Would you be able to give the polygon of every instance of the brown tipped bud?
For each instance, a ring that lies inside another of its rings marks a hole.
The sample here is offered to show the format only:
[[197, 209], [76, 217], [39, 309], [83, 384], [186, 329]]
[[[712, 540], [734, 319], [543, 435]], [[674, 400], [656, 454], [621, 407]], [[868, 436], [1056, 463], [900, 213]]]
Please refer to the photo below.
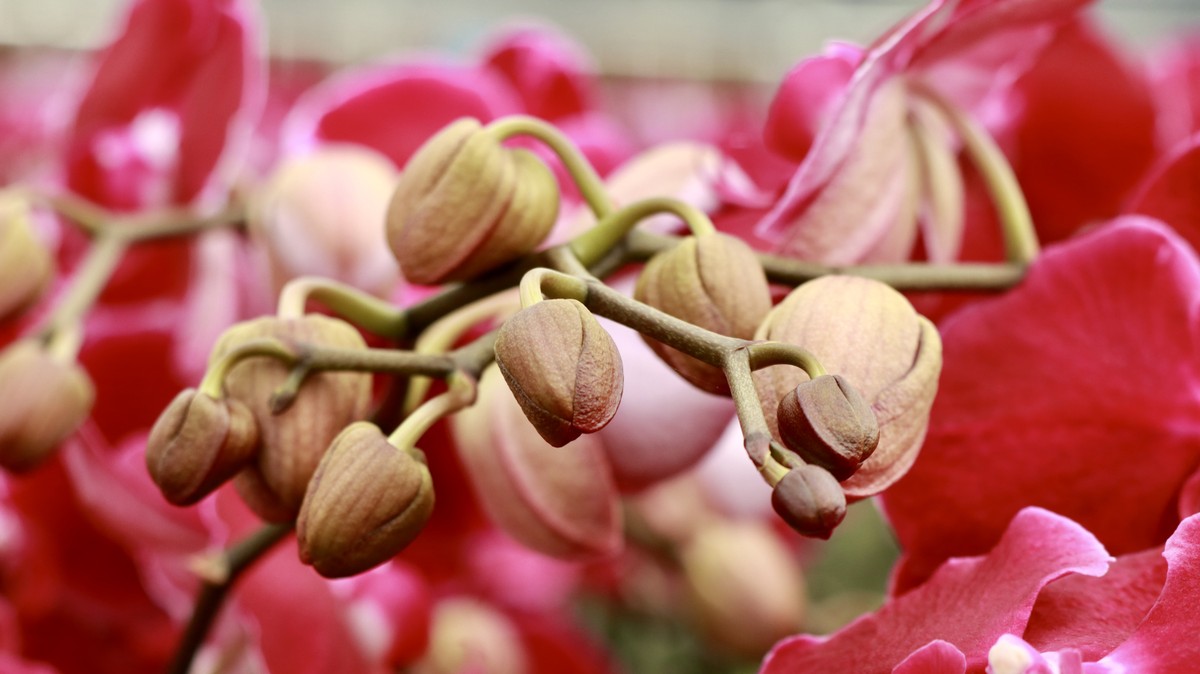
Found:
[[398, 178], [398, 172], [386, 157], [362, 146], [352, 145], [333, 145], [319, 148], [307, 155], [285, 160], [275, 172], [249, 210], [248, 221], [250, 233], [266, 252], [274, 284], [277, 290], [291, 279], [306, 275], [317, 275], [335, 279], [380, 296], [388, 296], [399, 277], [396, 261], [384, 245], [384, 226], [388, 204]]
[[553, 446], [561, 446], [585, 433], [597, 432], [610, 421], [618, 408], [623, 388], [623, 367], [615, 342], [586, 307], [576, 300], [555, 299], [540, 302], [517, 313], [500, 328], [495, 345], [496, 362], [526, 416], [544, 439]]
[[460, 119], [443, 129], [418, 150], [405, 166], [389, 207], [387, 217], [387, 239], [406, 279], [414, 283], [433, 284], [470, 279], [531, 252], [546, 236], [556, 220], [559, 204], [558, 185], [551, 171], [527, 150], [505, 148], [474, 119]]
[[[873, 412], [880, 432], [877, 447], [842, 484], [848, 499], [859, 499], [877, 494], [905, 474], [915, 460], [926, 432], [941, 365], [941, 343], [935, 326], [916, 312], [904, 296], [884, 283], [853, 276], [826, 276], [801, 285], [770, 312], [755, 337], [799, 345], [813, 353], [827, 371], [838, 373], [857, 390]], [[777, 414], [781, 400], [808, 378], [801, 369], [786, 366], [771, 366], [755, 373], [755, 382], [764, 411], [776, 437], [782, 440]]]
[[702, 528], [682, 549], [682, 564], [695, 617], [705, 635], [727, 648], [748, 656], [759, 656], [777, 641], [800, 630], [805, 615], [806, 597], [802, 571], [796, 557], [770, 528], [759, 522], [723, 522]]
[[814, 465], [805, 465], [788, 472], [774, 488], [771, 501], [776, 513], [799, 533], [806, 536], [828, 539], [837, 526], [845, 517], [847, 504], [844, 492], [834, 477], [826, 470]]
[[312, 566], [323, 576], [333, 578], [356, 575], [387, 561], [407, 546], [423, 529], [433, 509], [434, 495], [432, 479], [421, 450], [404, 450], [391, 445], [377, 426], [368, 422], [358, 422], [349, 426], [336, 437], [313, 476], [301, 508], [296, 529], [301, 561]]
[[64, 363], [54, 357], [39, 343], [33, 340], [25, 340], [12, 345], [0, 354], [0, 465], [13, 472], [24, 472], [37, 466], [67, 437], [76, 430], [88, 415], [94, 399], [94, 388], [85, 371], [75, 362]]
[[[225, 378], [225, 389], [229, 397], [246, 405], [253, 414], [261, 435], [261, 448], [256, 465], [263, 485], [272, 492], [271, 497], [247, 498], [248, 502], [264, 520], [278, 521], [293, 518], [298, 511], [310, 478], [333, 438], [346, 426], [366, 416], [371, 394], [371, 374], [355, 372], [317, 372], [306, 378], [292, 406], [276, 415], [271, 408], [272, 393], [287, 380], [289, 367], [275, 358], [258, 357], [239, 362]], [[235, 348], [257, 338], [270, 337], [292, 344], [305, 344], [340, 348], [363, 349], [367, 346], [357, 330], [343, 321], [319, 315], [308, 315], [297, 319], [264, 317], [240, 323], [228, 329], [213, 347], [210, 365]], [[256, 503], [276, 503], [280, 508], [257, 508]]]
[[[635, 291], [635, 298], [666, 313], [703, 328], [725, 335], [745, 339], [751, 338], [771, 308], [770, 291], [765, 274], [752, 249], [740, 239], [723, 233], [688, 237], [674, 247], [652, 258], [640, 276]], [[673, 369], [698, 388], [723, 395], [729, 394], [727, 381], [721, 370], [647, 337], [647, 344]]]
[[258, 428], [251, 411], [237, 400], [227, 399], [218, 400], [192, 389], [186, 389], [177, 395], [155, 422], [147, 441], [146, 462], [151, 476], [169, 502], [181, 506], [193, 504], [206, 496], [232, 477], [251, 461], [258, 445]]
[[37, 300], [51, 280], [54, 266], [51, 254], [33, 232], [28, 201], [13, 194], [0, 195], [0, 322], [15, 315]]
[[874, 413], [858, 392], [840, 375], [825, 375], [801, 383], [781, 400], [778, 409], [778, 426], [783, 442], [805, 460], [825, 468], [839, 481], [849, 478], [876, 448], [879, 438], [879, 429]]

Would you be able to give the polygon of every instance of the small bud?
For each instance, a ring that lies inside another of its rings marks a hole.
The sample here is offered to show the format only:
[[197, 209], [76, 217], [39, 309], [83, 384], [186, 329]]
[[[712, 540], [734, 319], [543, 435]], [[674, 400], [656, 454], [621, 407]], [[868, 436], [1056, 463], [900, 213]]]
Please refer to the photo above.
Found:
[[487, 368], [480, 379], [477, 403], [450, 418], [458, 455], [483, 509], [498, 526], [523, 545], [546, 555], [566, 559], [583, 559], [616, 554], [623, 542], [619, 497], [603, 447], [596, 435], [582, 436], [561, 451], [547, 444], [526, 421], [519, 406], [495, 368]]
[[16, 315], [35, 302], [49, 284], [53, 271], [53, 261], [50, 253], [36, 237], [31, 224], [31, 214], [27, 200], [11, 194], [0, 195], [0, 322]]
[[[279, 508], [254, 508], [260, 516], [271, 521], [287, 520], [296, 515], [313, 472], [332, 440], [344, 427], [366, 416], [371, 394], [371, 374], [355, 372], [319, 372], [308, 375], [291, 407], [276, 415], [271, 410], [271, 394], [286, 381], [290, 368], [274, 358], [257, 357], [238, 363], [225, 378], [225, 390], [229, 397], [246, 405], [253, 414], [261, 435], [261, 448], [256, 465], [261, 485], [269, 489], [272, 497], [247, 498], [248, 505], [275, 503]], [[356, 349], [366, 349], [366, 344], [357, 330], [343, 321], [319, 315], [308, 315], [295, 319], [264, 317], [240, 323], [229, 328], [214, 345], [210, 365], [238, 346], [257, 338], [270, 337], [289, 343]]]
[[151, 476], [169, 502], [182, 506], [193, 504], [206, 496], [232, 477], [250, 462], [258, 446], [258, 429], [251, 411], [239, 401], [230, 399], [215, 399], [194, 389], [186, 389], [177, 395], [159, 417], [148, 436], [146, 454], [147, 466]]
[[358, 422], [349, 426], [336, 437], [314, 473], [301, 507], [296, 529], [301, 562], [312, 565], [323, 577], [334, 578], [356, 575], [386, 562], [406, 547], [423, 529], [433, 509], [434, 495], [431, 475], [420, 450], [404, 450], [391, 445], [377, 426], [368, 422]]
[[805, 465], [789, 471], [775, 486], [771, 498], [772, 505], [778, 515], [800, 534], [827, 540], [845, 517], [847, 504], [844, 492], [838, 482], [827, 470], [814, 465]]
[[840, 375], [825, 375], [801, 383], [783, 398], [778, 407], [778, 425], [782, 440], [786, 446], [799, 454], [804, 460], [827, 469], [839, 482], [849, 478], [875, 449], [879, 439], [879, 429], [873, 412], [857, 391]]
[[496, 362], [526, 416], [544, 439], [553, 446], [561, 446], [585, 433], [592, 433], [604, 427], [616, 413], [621, 397], [624, 377], [620, 354], [614, 341], [587, 308], [575, 300], [554, 299], [540, 302], [517, 313], [500, 328], [495, 345]]
[[806, 599], [803, 575], [796, 557], [769, 527], [759, 522], [726, 522], [705, 526], [682, 549], [682, 564], [696, 620], [704, 634], [729, 649], [748, 656], [759, 656], [777, 641], [801, 630], [806, 606]]
[[383, 244], [387, 208], [399, 174], [387, 158], [365, 147], [354, 145], [332, 145], [318, 148], [310, 154], [285, 160], [272, 175], [248, 213], [249, 231], [266, 252], [276, 291], [293, 278], [306, 275], [317, 275], [335, 279], [380, 296], [389, 296], [399, 276], [396, 261]]
[[[904, 296], [882, 282], [854, 276], [825, 276], [800, 285], [770, 312], [754, 337], [799, 345], [814, 354], [828, 372], [836, 372], [858, 391], [873, 412], [880, 432], [876, 449], [842, 485], [848, 498], [855, 500], [875, 495], [903, 476], [915, 461], [926, 432], [941, 365], [941, 341], [934, 325], [916, 312]], [[776, 365], [755, 372], [755, 382], [764, 411], [776, 437], [782, 440], [777, 415], [781, 401], [809, 377], [798, 368]]]
[[[721, 233], [686, 238], [672, 248], [652, 258], [639, 277], [634, 298], [671, 315], [719, 334], [745, 339], [751, 338], [771, 308], [770, 291], [765, 274], [752, 249], [738, 238]], [[678, 373], [698, 388], [722, 395], [730, 393], [722, 370], [647, 337], [646, 343]]]
[[94, 398], [94, 388], [85, 371], [75, 362], [64, 363], [54, 357], [36, 340], [23, 340], [12, 345], [0, 353], [0, 465], [13, 472], [29, 471], [46, 459], [55, 448], [81, 425], [90, 411]]
[[437, 284], [470, 279], [511, 261], [533, 250], [548, 234], [556, 220], [559, 204], [558, 185], [551, 171], [528, 150], [505, 148], [474, 119], [461, 119], [444, 128], [417, 151], [405, 166], [389, 207], [387, 217], [387, 239], [406, 279], [417, 284]]
[[412, 667], [414, 674], [524, 674], [528, 671], [527, 658], [521, 636], [508, 618], [497, 610], [480, 601], [464, 597], [452, 597], [441, 600], [434, 609], [429, 646], [424, 657]]

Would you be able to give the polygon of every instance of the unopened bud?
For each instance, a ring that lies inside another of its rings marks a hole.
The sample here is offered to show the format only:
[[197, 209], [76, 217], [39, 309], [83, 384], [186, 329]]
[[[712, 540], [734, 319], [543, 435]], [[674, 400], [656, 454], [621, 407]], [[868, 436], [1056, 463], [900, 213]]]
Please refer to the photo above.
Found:
[[399, 174], [387, 158], [365, 147], [355, 145], [323, 146], [308, 155], [285, 160], [273, 174], [248, 213], [249, 231], [266, 251], [276, 289], [298, 276], [316, 275], [335, 279], [380, 296], [389, 295], [399, 276], [396, 261], [383, 244], [387, 208]]
[[406, 279], [413, 283], [432, 284], [471, 279], [531, 251], [546, 237], [556, 220], [559, 203], [558, 185], [551, 171], [528, 150], [505, 148], [474, 119], [461, 119], [444, 128], [417, 151], [405, 167], [389, 207], [387, 217], [387, 239]]
[[252, 412], [239, 401], [226, 398], [218, 400], [192, 389], [186, 389], [177, 395], [155, 422], [147, 441], [146, 462], [151, 476], [169, 502], [181, 506], [193, 504], [206, 496], [232, 477], [250, 462], [258, 446], [258, 430]]
[[495, 609], [475, 599], [459, 597], [443, 599], [434, 608], [429, 647], [424, 657], [412, 667], [415, 674], [524, 674], [527, 670], [527, 660], [521, 636], [507, 617]]
[[[847, 497], [858, 500], [878, 493], [904, 475], [915, 460], [926, 432], [941, 365], [941, 343], [936, 327], [916, 312], [904, 296], [884, 283], [860, 277], [836, 275], [822, 277], [800, 285], [769, 313], [755, 337], [798, 345], [811, 352], [828, 372], [835, 372], [856, 389], [875, 415], [880, 435], [876, 448], [842, 484]], [[763, 409], [777, 438], [782, 439], [777, 417], [780, 402], [809, 377], [796, 367], [775, 365], [755, 372], [755, 381]]]
[[[765, 274], [752, 249], [738, 238], [721, 233], [686, 238], [672, 248], [652, 258], [639, 277], [634, 296], [640, 301], [687, 322], [720, 334], [743, 339], [751, 338], [771, 308], [770, 291]], [[647, 345], [678, 373], [698, 388], [727, 396], [729, 388], [722, 370], [665, 345], [654, 339], [646, 338]]]
[[778, 426], [783, 442], [806, 461], [826, 468], [839, 482], [849, 478], [876, 448], [879, 438], [879, 430], [874, 413], [855, 388], [839, 375], [824, 375], [812, 380], [802, 382], [781, 400], [778, 409]]
[[67, 437], [76, 430], [89, 414], [94, 398], [94, 387], [84, 370], [75, 362], [64, 363], [54, 357], [36, 340], [24, 340], [10, 346], [0, 354], [0, 465], [13, 472], [27, 471], [37, 466]]
[[356, 575], [387, 561], [406, 547], [423, 529], [433, 510], [434, 494], [431, 475], [420, 450], [398, 448], [390, 444], [378, 427], [368, 422], [358, 422], [349, 426], [336, 437], [314, 473], [301, 507], [296, 529], [301, 561], [312, 566], [323, 576], [333, 578]]
[[838, 482], [827, 470], [815, 465], [803, 465], [788, 472], [774, 487], [771, 500], [776, 513], [800, 534], [827, 540], [837, 526], [845, 517], [847, 504], [844, 492]]
[[586, 307], [574, 299], [553, 299], [537, 303], [517, 313], [500, 328], [495, 345], [496, 362], [525, 415], [545, 440], [553, 446], [561, 446], [585, 433], [592, 433], [604, 427], [616, 412], [622, 395], [624, 374], [619, 352], [613, 339]]
[[31, 214], [27, 200], [11, 194], [0, 195], [0, 322], [15, 315], [35, 302], [51, 281], [54, 264], [50, 253], [37, 238], [31, 224]]
[[[315, 372], [306, 378], [292, 405], [277, 415], [271, 409], [271, 394], [288, 379], [289, 367], [275, 358], [257, 357], [240, 362], [227, 375], [224, 384], [228, 396], [245, 404], [253, 414], [261, 435], [261, 449], [255, 466], [261, 479], [238, 479], [239, 487], [251, 483], [266, 487], [272, 494], [245, 499], [261, 517], [274, 521], [289, 519], [297, 514], [309, 481], [318, 463], [333, 439], [343, 428], [366, 415], [371, 393], [371, 374], [356, 372]], [[240, 323], [228, 329], [217, 342], [210, 358], [210, 366], [227, 353], [254, 339], [270, 337], [291, 344], [365, 350], [366, 344], [357, 330], [343, 321], [319, 315], [307, 315], [296, 319], [264, 317]], [[254, 503], [276, 503], [280, 508], [257, 508]]]
[[702, 528], [682, 549], [682, 564], [697, 621], [705, 634], [727, 648], [749, 656], [759, 656], [775, 642], [800, 630], [804, 618], [806, 597], [802, 572], [795, 556], [770, 528], [759, 522], [723, 522]]

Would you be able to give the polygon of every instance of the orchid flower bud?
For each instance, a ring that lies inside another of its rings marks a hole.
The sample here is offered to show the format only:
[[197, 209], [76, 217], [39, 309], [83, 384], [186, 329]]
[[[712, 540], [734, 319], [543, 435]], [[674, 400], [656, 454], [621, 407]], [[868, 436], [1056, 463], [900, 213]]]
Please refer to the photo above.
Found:
[[828, 539], [845, 517], [847, 504], [843, 489], [828, 471], [818, 466], [808, 464], [788, 471], [773, 489], [771, 500], [774, 510], [792, 528], [802, 535], [824, 539]]
[[695, 618], [704, 634], [729, 649], [748, 656], [759, 656], [777, 641], [800, 630], [805, 615], [806, 599], [803, 575], [796, 557], [770, 528], [762, 523], [725, 521], [702, 528], [682, 549], [681, 560]]
[[25, 472], [37, 466], [86, 419], [94, 399], [94, 388], [85, 371], [75, 362], [61, 362], [35, 340], [24, 340], [11, 345], [0, 354], [0, 465], [13, 472]]
[[241, 402], [227, 398], [218, 400], [190, 388], [179, 393], [158, 418], [147, 439], [146, 458], [149, 473], [168, 501], [179, 506], [190, 505], [202, 499], [232, 477], [249, 463], [258, 447], [259, 433], [252, 412]]
[[[877, 494], [905, 474], [915, 460], [928, 427], [930, 413], [941, 367], [941, 342], [934, 324], [917, 314], [905, 297], [884, 283], [854, 276], [825, 276], [799, 286], [769, 313], [755, 337], [799, 345], [814, 354], [827, 371], [841, 375], [872, 409], [880, 431], [876, 449], [842, 485], [848, 497], [855, 500]], [[771, 366], [755, 373], [756, 388], [774, 434], [782, 441], [780, 424], [776, 416], [781, 401], [808, 377], [801, 369], [785, 366]], [[827, 456], [818, 462], [830, 463], [834, 457]], [[799, 419], [789, 413], [789, 425]]]
[[494, 368], [488, 368], [480, 379], [477, 404], [450, 418], [461, 462], [486, 513], [509, 535], [529, 548], [551, 556], [568, 559], [589, 558], [614, 554], [621, 548], [622, 538], [619, 498], [603, 448], [596, 436], [583, 436], [561, 451], [547, 444], [524, 419], [520, 407]]
[[[738, 238], [723, 233], [686, 237], [674, 247], [651, 258], [639, 278], [633, 297], [664, 312], [698, 326], [723, 335], [745, 339], [750, 339], [771, 308], [770, 291], [765, 274], [752, 249]], [[724, 373], [719, 369], [650, 338], [644, 338], [653, 351], [678, 373], [700, 389], [727, 396], [729, 389]]]
[[574, 299], [553, 299], [537, 303], [514, 315], [500, 328], [495, 345], [496, 362], [526, 416], [541, 436], [553, 446], [561, 446], [586, 433], [592, 433], [604, 427], [616, 413], [621, 397], [624, 377], [620, 354], [613, 339], [586, 307]]
[[296, 529], [301, 561], [312, 566], [323, 576], [333, 578], [355, 575], [386, 562], [406, 547], [423, 529], [432, 512], [435, 500], [432, 479], [423, 453], [416, 449], [401, 449], [392, 445], [378, 427], [368, 422], [358, 422], [349, 426], [336, 437], [315, 471], [301, 507]]
[[781, 400], [778, 409], [778, 428], [784, 444], [797, 453], [805, 460], [825, 468], [840, 481], [848, 479], [876, 448], [879, 440], [879, 429], [874, 413], [861, 396], [841, 375], [825, 375], [801, 383]]
[[511, 261], [533, 250], [549, 233], [557, 217], [559, 202], [558, 184], [549, 168], [527, 150], [505, 148], [474, 119], [460, 119], [443, 129], [418, 150], [405, 166], [389, 207], [387, 217], [387, 239], [406, 279], [417, 284], [437, 284], [470, 279]]
[[37, 238], [31, 225], [31, 214], [27, 201], [10, 193], [0, 196], [0, 322], [15, 315], [36, 301], [50, 282], [54, 266], [51, 254]]
[[276, 290], [293, 278], [306, 275], [318, 275], [335, 279], [380, 296], [389, 296], [399, 277], [396, 261], [383, 245], [387, 207], [399, 175], [387, 158], [365, 147], [354, 145], [323, 146], [308, 155], [285, 160], [273, 174], [248, 212], [249, 231], [265, 250]]
[[[286, 520], [296, 515], [316, 466], [334, 438], [344, 427], [366, 416], [371, 394], [371, 374], [356, 372], [316, 372], [308, 376], [291, 406], [279, 414], [273, 413], [270, 403], [271, 394], [287, 380], [289, 367], [274, 358], [257, 357], [241, 362], [228, 373], [224, 383], [228, 396], [246, 405], [253, 414], [261, 434], [262, 447], [257, 462], [245, 470], [258, 474], [234, 480], [246, 501], [262, 518], [274, 521]], [[258, 338], [271, 337], [287, 343], [354, 349], [367, 348], [363, 338], [355, 328], [340, 320], [318, 315], [308, 315], [294, 319], [263, 317], [234, 325], [219, 338], [210, 357], [210, 366], [238, 346]]]

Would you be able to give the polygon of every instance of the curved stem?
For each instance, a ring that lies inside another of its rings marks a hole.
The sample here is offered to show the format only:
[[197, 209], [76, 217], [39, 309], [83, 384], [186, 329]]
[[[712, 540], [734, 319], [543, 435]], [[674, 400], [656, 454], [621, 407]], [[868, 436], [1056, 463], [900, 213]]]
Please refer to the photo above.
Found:
[[820, 376], [825, 375], [826, 371], [815, 355], [799, 346], [782, 342], [769, 341], [752, 343], [746, 347], [749, 357], [751, 370], [756, 370], [775, 365], [791, 365], [804, 370], [811, 380]]
[[128, 242], [121, 236], [101, 235], [96, 239], [71, 280], [69, 288], [59, 303], [43, 322], [37, 333], [38, 337], [48, 343], [53, 341], [55, 333], [81, 323], [83, 317], [92, 307], [115, 270], [128, 247]]
[[214, 573], [203, 582], [190, 620], [182, 636], [168, 670], [168, 674], [186, 674], [190, 671], [196, 654], [204, 642], [224, 602], [225, 597], [243, 573], [275, 545], [291, 532], [292, 524], [267, 524], [257, 532], [237, 543], [223, 554]]
[[394, 338], [404, 333], [406, 326], [406, 313], [388, 302], [347, 284], [319, 277], [306, 276], [289, 281], [281, 291], [277, 306], [277, 315], [281, 318], [298, 318], [304, 315], [308, 299], [318, 301], [332, 310], [339, 316], [375, 334]]
[[694, 235], [701, 235], [715, 233], [715, 227], [702, 211], [687, 203], [674, 198], [660, 197], [635, 202], [601, 219], [589, 229], [573, 239], [569, 244], [572, 251], [584, 266], [590, 267], [603, 257], [641, 221], [651, 216], [666, 213], [677, 215], [686, 223]]
[[224, 381], [234, 366], [246, 359], [257, 357], [271, 357], [291, 365], [300, 357], [282, 341], [272, 338], [259, 338], [237, 346], [208, 367], [198, 388], [199, 392], [218, 400], [224, 397]]
[[485, 129], [501, 141], [516, 136], [522, 135], [534, 138], [546, 145], [560, 160], [579, 190], [582, 197], [598, 219], [607, 215], [615, 209], [615, 205], [606, 190], [603, 181], [592, 166], [573, 143], [553, 126], [537, 118], [526, 116], [508, 116], [500, 119], [488, 125]]
[[722, 365], [735, 405], [735, 410], [744, 438], [744, 446], [748, 455], [768, 484], [773, 487], [786, 474], [788, 468], [780, 464], [772, 455], [773, 438], [752, 378], [751, 354], [748, 348], [739, 348], [727, 353]]
[[1003, 153], [985, 129], [963, 111], [931, 88], [915, 82], [913, 86], [913, 92], [937, 108], [956, 131], [964, 144], [967, 153], [980, 173], [991, 195], [999, 217], [1004, 238], [1007, 260], [1012, 263], [1027, 265], [1038, 256], [1039, 246], [1031, 215], [1019, 184], [1011, 167]]
[[477, 388], [475, 379], [462, 372], [455, 372], [448, 377], [448, 390], [419, 406], [408, 416], [401, 423], [389, 437], [387, 442], [400, 449], [407, 449], [416, 447], [418, 441], [435, 423], [444, 417], [459, 411], [473, 404], [476, 398]]

